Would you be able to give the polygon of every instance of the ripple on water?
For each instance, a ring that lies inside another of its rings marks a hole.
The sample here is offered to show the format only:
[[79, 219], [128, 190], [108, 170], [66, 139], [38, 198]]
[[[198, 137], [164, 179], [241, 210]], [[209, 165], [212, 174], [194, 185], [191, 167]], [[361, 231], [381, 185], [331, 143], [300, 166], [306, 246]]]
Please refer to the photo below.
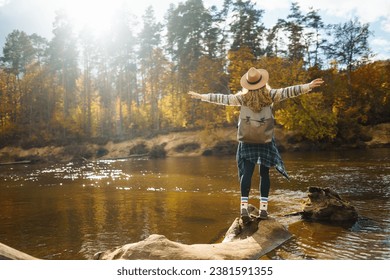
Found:
[[294, 241], [285, 245], [282, 250], [293, 252], [302, 256], [309, 256], [316, 259], [344, 259], [359, 260], [382, 259], [389, 257], [390, 253], [389, 248], [389, 236], [380, 224], [368, 219], [361, 219], [350, 228], [344, 228], [342, 227], [316, 223], [312, 223], [300, 221], [294, 224], [289, 224], [289, 229], [296, 237]]

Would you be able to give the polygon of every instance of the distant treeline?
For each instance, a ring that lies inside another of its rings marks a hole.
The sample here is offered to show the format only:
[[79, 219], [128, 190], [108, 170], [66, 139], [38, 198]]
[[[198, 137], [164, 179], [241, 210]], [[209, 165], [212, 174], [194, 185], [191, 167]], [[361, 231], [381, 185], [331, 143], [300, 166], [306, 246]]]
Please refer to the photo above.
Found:
[[325, 24], [316, 9], [304, 14], [296, 2], [291, 5], [290, 14], [268, 29], [262, 21], [264, 11], [256, 8], [252, 1], [225, 0], [223, 7], [205, 9], [202, 0], [189, 0], [168, 8], [164, 23], [156, 22], [152, 6], [146, 10], [138, 26], [131, 20], [135, 17], [123, 9], [116, 17], [109, 37], [94, 36], [85, 29], [76, 34], [69, 17], [63, 11], [58, 11], [53, 26], [53, 37], [50, 41], [36, 34], [29, 35], [19, 30], [14, 30], [6, 38], [0, 65], [0, 146], [19, 145], [26, 147], [54, 144], [59, 145], [77, 141], [96, 141], [119, 140], [182, 129], [205, 128], [234, 125], [237, 118], [237, 108], [201, 103], [188, 98], [187, 91], [233, 93], [240, 90], [239, 78], [252, 66], [268, 69], [270, 75], [270, 85], [275, 88], [308, 82], [314, 78], [323, 77], [327, 83], [319, 91], [275, 105], [277, 124], [298, 132], [301, 137], [312, 141], [333, 141], [337, 139], [348, 142], [358, 141], [360, 125], [375, 124], [390, 121], [390, 61], [374, 61], [369, 45], [371, 34], [368, 24], [362, 24], [356, 19], [334, 25]]

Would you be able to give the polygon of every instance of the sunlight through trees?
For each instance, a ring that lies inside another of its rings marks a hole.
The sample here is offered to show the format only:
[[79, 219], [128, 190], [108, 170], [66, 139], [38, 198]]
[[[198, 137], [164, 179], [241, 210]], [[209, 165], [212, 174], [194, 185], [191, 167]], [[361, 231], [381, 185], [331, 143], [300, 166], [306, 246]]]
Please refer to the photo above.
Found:
[[[275, 88], [308, 82], [316, 77], [323, 77], [327, 84], [320, 91], [275, 105], [277, 124], [296, 131], [305, 139], [313, 141], [332, 141], [337, 138], [347, 141], [355, 141], [359, 125], [376, 124], [390, 121], [390, 61], [371, 61], [373, 55], [369, 47], [370, 30], [368, 25], [360, 23], [357, 19], [334, 25], [325, 25], [315, 8], [304, 14], [296, 3], [292, 4], [289, 17], [280, 20], [272, 27], [266, 28], [261, 20], [265, 11], [257, 9], [251, 1], [226, 0], [220, 11], [215, 7], [206, 10], [201, 0], [188, 0], [168, 8], [164, 23], [156, 21], [153, 8], [149, 7], [139, 21], [127, 8], [100, 7], [99, 14], [106, 12], [112, 15], [108, 19], [96, 19], [84, 25], [75, 19], [83, 16], [58, 10], [53, 26], [53, 36], [51, 40], [16, 29], [8, 35], [2, 50], [0, 69], [0, 146], [18, 144], [28, 147], [46, 145], [50, 143], [65, 144], [74, 141], [94, 141], [121, 140], [139, 136], [146, 136], [180, 129], [236, 126], [237, 109], [225, 107], [197, 104], [187, 96], [187, 91], [233, 93], [240, 90], [239, 78], [252, 66], [268, 69], [270, 75], [270, 86]], [[82, 12], [89, 13], [86, 7]]]

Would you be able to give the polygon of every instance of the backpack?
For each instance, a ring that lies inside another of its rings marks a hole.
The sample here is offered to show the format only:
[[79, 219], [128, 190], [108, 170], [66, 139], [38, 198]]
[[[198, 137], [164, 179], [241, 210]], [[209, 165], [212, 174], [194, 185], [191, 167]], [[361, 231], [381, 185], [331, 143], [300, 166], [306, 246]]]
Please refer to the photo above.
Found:
[[270, 106], [263, 107], [260, 112], [253, 112], [249, 107], [242, 105], [241, 107], [239, 119], [238, 123], [237, 140], [246, 143], [253, 143], [262, 144], [271, 142], [273, 137], [274, 129], [274, 118], [272, 112], [272, 107]]

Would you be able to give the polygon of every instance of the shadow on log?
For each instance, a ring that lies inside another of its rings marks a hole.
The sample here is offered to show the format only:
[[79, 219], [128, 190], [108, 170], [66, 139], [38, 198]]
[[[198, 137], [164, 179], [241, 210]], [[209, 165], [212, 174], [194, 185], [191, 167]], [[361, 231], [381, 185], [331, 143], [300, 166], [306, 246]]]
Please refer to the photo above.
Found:
[[[136, 243], [129, 244], [110, 250], [95, 254], [94, 259], [102, 259], [106, 260], [121, 259], [175, 260], [234, 260], [257, 259], [276, 248], [292, 237], [285, 227], [275, 220], [271, 218], [263, 221], [253, 220], [248, 224], [243, 227], [238, 218], [236, 218], [226, 234], [222, 243], [212, 244], [198, 244], [188, 245], [168, 240], [165, 236], [153, 234], [144, 240]], [[252, 206], [252, 209], [258, 213], [258, 210]]]

